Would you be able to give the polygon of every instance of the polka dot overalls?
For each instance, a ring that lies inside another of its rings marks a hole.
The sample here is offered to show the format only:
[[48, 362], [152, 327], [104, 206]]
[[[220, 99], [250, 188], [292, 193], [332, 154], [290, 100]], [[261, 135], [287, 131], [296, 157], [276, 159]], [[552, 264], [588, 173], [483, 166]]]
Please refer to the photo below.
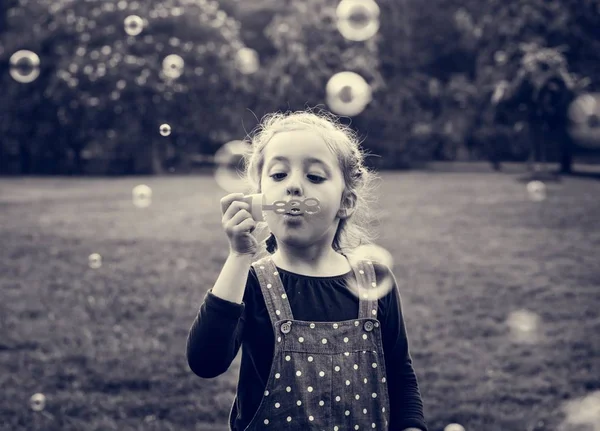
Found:
[[[273, 362], [262, 400], [255, 415], [245, 430], [319, 430], [336, 431], [359, 430], [387, 430], [389, 418], [389, 401], [380, 323], [377, 319], [377, 299], [369, 299], [368, 288], [376, 286], [374, 269], [371, 261], [359, 261], [353, 269], [359, 285], [359, 314], [358, 319], [338, 322], [311, 322], [295, 320], [274, 262], [268, 256], [252, 264], [257, 275], [274, 330], [275, 342]], [[230, 427], [235, 413], [235, 401], [230, 416]]]

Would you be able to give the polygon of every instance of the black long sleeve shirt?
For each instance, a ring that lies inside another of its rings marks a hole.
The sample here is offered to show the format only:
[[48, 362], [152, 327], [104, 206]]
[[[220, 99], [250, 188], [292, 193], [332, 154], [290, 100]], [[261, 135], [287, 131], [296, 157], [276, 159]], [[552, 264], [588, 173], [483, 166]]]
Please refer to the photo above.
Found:
[[[242, 355], [237, 397], [238, 401], [238, 417], [234, 419], [234, 431], [243, 430], [251, 421], [262, 399], [272, 364], [274, 349], [274, 336], [273, 329], [255, 270], [251, 266], [241, 305], [216, 297], [210, 289], [207, 293], [189, 332], [187, 342], [187, 360], [192, 371], [201, 378], [214, 378], [227, 371], [242, 345]], [[401, 300], [395, 277], [387, 266], [373, 262], [377, 280], [390, 279], [394, 286], [384, 297], [378, 300], [378, 318], [381, 323], [390, 405], [390, 431], [401, 431], [410, 427], [428, 431], [423, 412], [423, 405], [416, 375], [412, 366], [406, 330], [402, 313]], [[311, 277], [290, 272], [277, 267], [295, 320], [308, 321], [340, 321], [356, 319], [358, 315], [359, 300], [346, 286], [345, 278], [352, 274], [330, 277]]]

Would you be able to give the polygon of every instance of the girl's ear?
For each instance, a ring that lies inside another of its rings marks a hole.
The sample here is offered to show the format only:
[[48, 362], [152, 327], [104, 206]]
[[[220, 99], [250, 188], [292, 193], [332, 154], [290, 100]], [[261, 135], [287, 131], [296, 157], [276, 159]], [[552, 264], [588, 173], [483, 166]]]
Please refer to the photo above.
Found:
[[338, 217], [342, 219], [348, 218], [352, 215], [355, 210], [356, 204], [357, 199], [355, 193], [345, 193], [345, 197], [342, 199], [340, 211], [339, 209], [338, 213]]

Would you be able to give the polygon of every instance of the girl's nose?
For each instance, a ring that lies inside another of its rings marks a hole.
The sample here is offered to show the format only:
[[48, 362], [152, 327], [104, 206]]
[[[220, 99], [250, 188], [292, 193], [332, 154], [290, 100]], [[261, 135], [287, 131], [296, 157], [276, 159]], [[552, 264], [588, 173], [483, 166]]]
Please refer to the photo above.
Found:
[[302, 187], [299, 185], [295, 184], [291, 184], [287, 186], [287, 193], [288, 195], [297, 196], [302, 196]]
[[288, 183], [286, 187], [288, 195], [297, 196], [302, 196], [303, 194], [302, 179], [300, 174], [294, 173], [296, 174], [290, 174]]

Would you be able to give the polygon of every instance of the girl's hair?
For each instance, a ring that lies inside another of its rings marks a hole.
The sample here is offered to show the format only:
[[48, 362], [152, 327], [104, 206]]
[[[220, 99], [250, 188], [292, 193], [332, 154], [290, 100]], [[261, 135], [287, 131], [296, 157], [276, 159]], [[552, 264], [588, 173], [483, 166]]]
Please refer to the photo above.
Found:
[[[276, 133], [299, 130], [310, 130], [318, 134], [337, 158], [345, 183], [343, 198], [354, 193], [356, 200], [355, 210], [350, 217], [340, 220], [332, 245], [336, 252], [351, 253], [353, 249], [361, 245], [372, 244], [377, 235], [371, 229], [371, 225], [378, 216], [370, 205], [378, 200], [375, 195], [377, 175], [365, 166], [364, 155], [355, 132], [347, 126], [342, 125], [334, 115], [324, 110], [315, 113], [308, 110], [293, 112], [267, 114], [259, 125], [251, 132], [249, 149], [244, 155], [245, 168], [242, 177], [247, 184], [249, 193], [261, 193], [261, 176], [264, 165], [265, 147]], [[273, 254], [277, 248], [277, 242], [272, 232], [269, 237], [259, 245], [258, 258], [263, 257], [268, 253]]]

